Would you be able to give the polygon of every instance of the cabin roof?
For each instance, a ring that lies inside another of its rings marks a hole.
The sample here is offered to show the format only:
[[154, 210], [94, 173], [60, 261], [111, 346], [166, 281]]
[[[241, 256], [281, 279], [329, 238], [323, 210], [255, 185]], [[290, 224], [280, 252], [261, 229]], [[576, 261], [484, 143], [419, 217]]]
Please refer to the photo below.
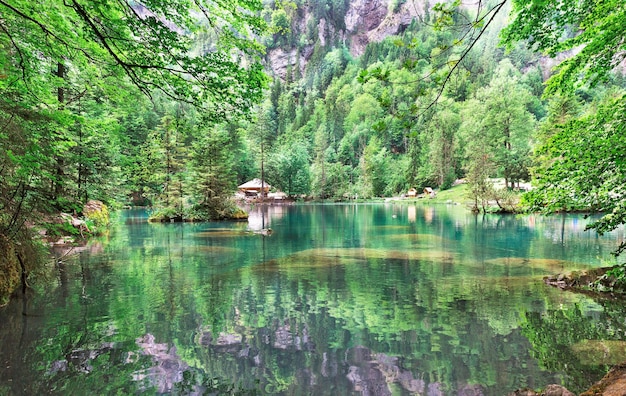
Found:
[[[256, 178], [238, 186], [238, 188], [244, 190], [249, 189], [253, 189], [260, 190], [262, 185], [262, 180], [258, 178]], [[269, 189], [272, 187], [267, 182], [263, 182], [263, 188], [265, 189]]]

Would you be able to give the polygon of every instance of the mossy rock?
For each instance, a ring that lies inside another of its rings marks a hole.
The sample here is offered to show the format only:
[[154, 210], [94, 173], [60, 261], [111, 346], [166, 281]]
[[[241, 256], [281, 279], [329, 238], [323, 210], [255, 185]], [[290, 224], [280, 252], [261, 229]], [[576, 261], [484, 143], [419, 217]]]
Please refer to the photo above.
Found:
[[0, 257], [0, 306], [7, 304], [11, 295], [19, 285], [21, 281], [20, 274], [21, 274], [19, 262], [16, 253], [14, 244], [3, 235], [0, 235], [0, 249], [3, 253]]
[[240, 208], [236, 208], [231, 215], [231, 219], [234, 220], [247, 220], [249, 215], [248, 214], [247, 212]]
[[84, 205], [83, 210], [83, 214], [85, 218], [98, 228], [100, 229], [108, 227], [110, 223], [110, 214], [107, 206], [103, 202], [95, 200], [90, 200]]
[[612, 293], [620, 295], [626, 295], [626, 287], [624, 271], [624, 266], [620, 266], [596, 268], [585, 271], [575, 272], [567, 274], [561, 274], [545, 277], [544, 280], [547, 284], [565, 289], [570, 289], [600, 293]]

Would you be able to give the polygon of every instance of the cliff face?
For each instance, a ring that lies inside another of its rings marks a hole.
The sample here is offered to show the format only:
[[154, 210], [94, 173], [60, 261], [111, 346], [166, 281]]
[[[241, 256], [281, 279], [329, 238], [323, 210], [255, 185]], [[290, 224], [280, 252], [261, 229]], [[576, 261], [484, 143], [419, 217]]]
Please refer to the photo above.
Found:
[[394, 35], [400, 32], [411, 23], [413, 19], [418, 18], [424, 14], [426, 3], [422, 0], [410, 0], [397, 7], [397, 10], [391, 10], [389, 4], [389, 0], [355, 0], [350, 3], [350, 7], [345, 17], [346, 32], [350, 39], [350, 47], [351, 53], [355, 56], [361, 55], [364, 51], [367, 44], [371, 42], [379, 42], [390, 35]]
[[[281, 46], [269, 49], [267, 55], [267, 61], [268, 65], [275, 75], [284, 79], [289, 67], [293, 69], [299, 67], [302, 72], [313, 53], [316, 45], [323, 46], [345, 45], [355, 57], [362, 55], [368, 43], [381, 41], [388, 36], [398, 34], [415, 19], [423, 15], [428, 4], [426, 0], [407, 0], [399, 5], [393, 5], [402, 1], [394, 0], [350, 0], [345, 11], [335, 10], [334, 15], [330, 16], [314, 17], [320, 11], [313, 8], [320, 6], [315, 2], [310, 2], [298, 9], [291, 24], [292, 34], [296, 37], [310, 37], [303, 45], [293, 46]], [[312, 27], [315, 32], [311, 33]]]

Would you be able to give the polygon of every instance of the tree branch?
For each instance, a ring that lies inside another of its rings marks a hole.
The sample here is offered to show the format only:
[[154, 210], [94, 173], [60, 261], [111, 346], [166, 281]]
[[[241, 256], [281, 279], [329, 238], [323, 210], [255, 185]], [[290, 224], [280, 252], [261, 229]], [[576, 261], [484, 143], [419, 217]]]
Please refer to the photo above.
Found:
[[[434, 100], [423, 110], [426, 111], [436, 105], [442, 95], [447, 83], [450, 81], [451, 77], [460, 64], [474, 47], [480, 38], [493, 21], [502, 8], [506, 4], [507, 0], [503, 0], [491, 9], [490, 9], [488, 13], [476, 21], [481, 21], [488, 16], [487, 15], [491, 14], [490, 18], [480, 30], [476, 38], [472, 38], [469, 45], [463, 50], [459, 58], [453, 62], [453, 65], [446, 75]], [[447, 62], [448, 65], [451, 62]]]

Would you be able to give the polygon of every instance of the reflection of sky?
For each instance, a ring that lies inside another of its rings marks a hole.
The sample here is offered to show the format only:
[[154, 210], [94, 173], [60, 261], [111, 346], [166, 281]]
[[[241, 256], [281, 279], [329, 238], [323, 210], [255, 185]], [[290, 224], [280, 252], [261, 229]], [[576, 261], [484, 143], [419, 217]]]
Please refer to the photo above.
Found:
[[408, 216], [408, 221], [411, 223], [415, 223], [416, 219], [416, 207], [414, 206], [409, 206], [408, 209], [407, 218]]
[[273, 205], [271, 206], [265, 205], [263, 206], [258, 206], [249, 210], [248, 227], [250, 230], [257, 231], [261, 230], [265, 228], [270, 228], [273, 220], [277, 220], [283, 217], [287, 213], [287, 208], [282, 205]]

